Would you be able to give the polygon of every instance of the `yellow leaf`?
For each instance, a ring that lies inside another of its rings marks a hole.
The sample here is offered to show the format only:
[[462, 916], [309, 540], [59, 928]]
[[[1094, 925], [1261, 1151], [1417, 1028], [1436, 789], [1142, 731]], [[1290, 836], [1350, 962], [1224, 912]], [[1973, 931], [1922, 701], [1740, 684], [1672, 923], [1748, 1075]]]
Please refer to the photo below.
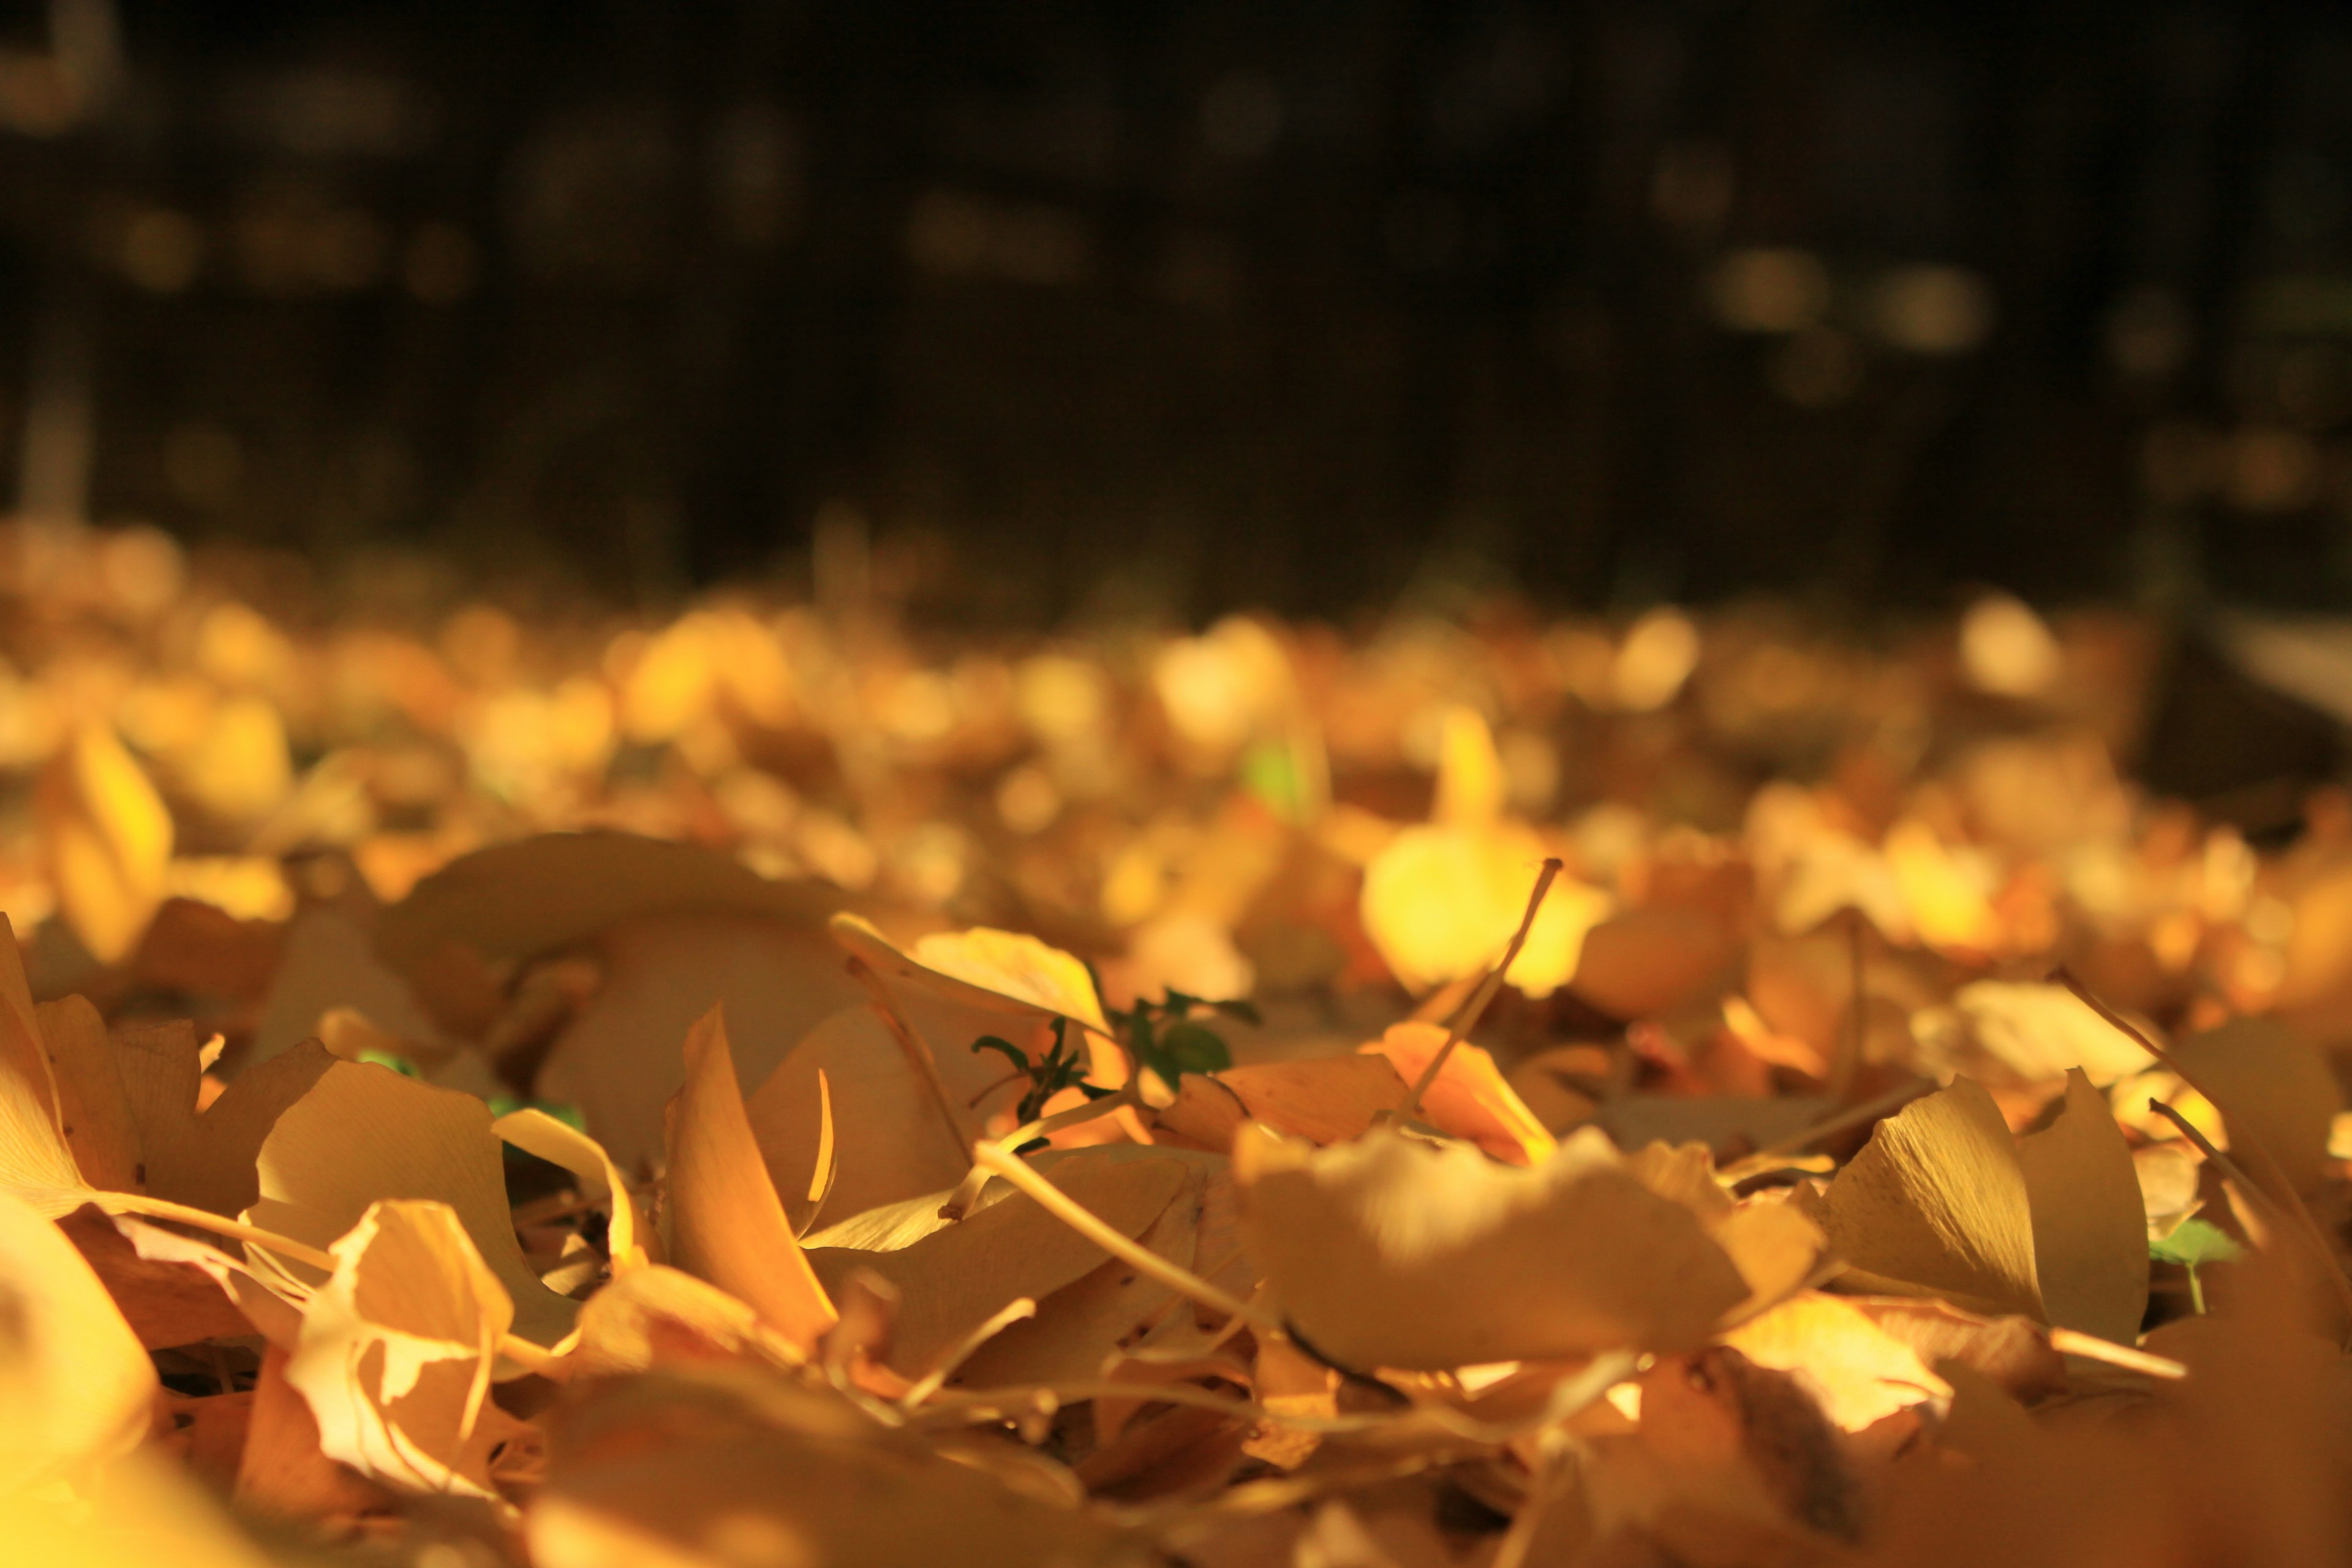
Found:
[[804, 1353], [770, 1331], [751, 1307], [706, 1281], [666, 1265], [651, 1264], [617, 1276], [588, 1299], [579, 1320], [579, 1342], [570, 1361], [573, 1378], [584, 1379], [642, 1372], [671, 1361], [691, 1362], [736, 1357], [787, 1367], [801, 1363]]
[[1436, 823], [1469, 827], [1484, 826], [1500, 819], [1508, 789], [1505, 773], [1488, 723], [1475, 710], [1459, 706], [1445, 711], [1441, 732], [1438, 774], [1432, 816]]
[[530, 1561], [541, 1568], [813, 1568], [836, 1564], [955, 1564], [959, 1568], [1079, 1568], [1115, 1561], [1116, 1531], [1096, 1515], [1017, 1490], [979, 1468], [942, 1457], [910, 1437], [887, 1433], [839, 1399], [745, 1369], [724, 1368], [611, 1381], [589, 1392], [558, 1430], [548, 1485], [534, 1497], [525, 1521]]
[[85, 1500], [24, 1501], [12, 1511], [8, 1525], [8, 1557], [15, 1568], [150, 1568], [166, 1561], [175, 1568], [276, 1568], [278, 1560], [247, 1539], [201, 1488], [157, 1456], [132, 1456], [110, 1467], [105, 1476], [101, 1506], [92, 1508]]
[[[1101, 1266], [1107, 1254], [1025, 1194], [1013, 1194], [894, 1250], [864, 1251], [837, 1247], [811, 1247], [809, 1262], [836, 1292], [857, 1268], [869, 1268], [896, 1285], [902, 1298], [887, 1358], [893, 1369], [910, 1378], [927, 1373], [942, 1354], [1017, 1297], [1043, 1300]], [[1050, 1182], [1124, 1236], [1139, 1237], [1158, 1219], [1189, 1178], [1186, 1162], [1174, 1154], [1137, 1156], [1122, 1149], [1074, 1152], [1041, 1167]]]
[[2063, 1109], [2052, 1125], [2020, 1141], [2019, 1152], [2030, 1201], [2039, 1289], [2049, 1322], [2082, 1331], [2126, 1346], [2136, 1345], [2147, 1307], [2148, 1271], [2146, 1210], [2130, 1148], [2100, 1094], [2078, 1067], [2067, 1071]]
[[1571, 1136], [1546, 1163], [1527, 1170], [1497, 1164], [1461, 1144], [1433, 1146], [1398, 1131], [1379, 1129], [1353, 1143], [1318, 1151], [1248, 1131], [1235, 1143], [1247, 1246], [1288, 1319], [1313, 1348], [1348, 1366], [1435, 1370], [1491, 1362], [1578, 1357], [1612, 1349], [1676, 1350], [1693, 1345], [1748, 1291], [1738, 1269], [1687, 1209], [1649, 1191], [1595, 1131]]
[[486, 1266], [457, 1214], [444, 1203], [394, 1199], [370, 1205], [351, 1231], [331, 1244], [336, 1268], [306, 1308], [297, 1347], [284, 1372], [317, 1418], [322, 1452], [373, 1479], [404, 1490], [491, 1498], [489, 1451], [509, 1426], [488, 1399], [499, 1341], [514, 1315], [507, 1293]]
[[2014, 1141], [1997, 1106], [1983, 1088], [1962, 1077], [1948, 1089], [1916, 1101], [1879, 1124], [1871, 1140], [1832, 1182], [1815, 1214], [1835, 1251], [1876, 1287], [1898, 1292], [1938, 1294], [1977, 1311], [2041, 1315], [2029, 1192]]
[[[1495, 1158], [1520, 1165], [1540, 1163], [1555, 1151], [1558, 1142], [1507, 1081], [1485, 1049], [1465, 1042], [1457, 1044], [1422, 1100], [1423, 1119], [1444, 1131], [1468, 1139]], [[1360, 1047], [1360, 1052], [1384, 1057], [1407, 1086], [1417, 1083], [1447, 1038], [1447, 1030], [1433, 1024], [1408, 1022], [1389, 1027], [1381, 1040]]]
[[124, 1027], [112, 1042], [128, 1109], [137, 1130], [147, 1194], [230, 1217], [251, 1206], [260, 1195], [257, 1163], [263, 1142], [285, 1110], [302, 1098], [334, 1062], [320, 1044], [310, 1040], [265, 1061], [248, 1064], [206, 1109], [198, 1110], [205, 1057], [189, 1023], [176, 1022]]
[[1858, 1308], [1832, 1295], [1807, 1291], [1721, 1337], [1756, 1363], [1793, 1373], [1815, 1394], [1832, 1421], [1844, 1431], [1856, 1432], [1895, 1412], [1925, 1402], [1943, 1405], [1951, 1398], [1951, 1386], [1928, 1368], [1910, 1345], [1889, 1335]]
[[582, 1184], [581, 1197], [609, 1216], [606, 1250], [615, 1277], [653, 1262], [646, 1244], [653, 1238], [629, 1187], [601, 1146], [584, 1133], [535, 1108], [525, 1108], [494, 1120], [491, 1129], [501, 1140], [572, 1173]]
[[2344, 1108], [2343, 1092], [2325, 1058], [2274, 1019], [2241, 1019], [2179, 1042], [2170, 1054], [2200, 1085], [2211, 1091], [2231, 1138], [2254, 1142], [2276, 1161], [2298, 1192], [2314, 1192], [2328, 1170], [2327, 1142], [2334, 1116]]
[[793, 1233], [751, 1131], [730, 1054], [722, 1010], [713, 1007], [687, 1035], [683, 1049], [686, 1081], [669, 1109], [668, 1191], [675, 1260], [682, 1268], [751, 1305], [769, 1327], [804, 1354], [836, 1321], [835, 1309]]
[[76, 934], [91, 953], [109, 964], [127, 957], [167, 891], [173, 836], [171, 816], [143, 772], [108, 726], [93, 721], [83, 725], [52, 763], [42, 779], [37, 799], [62, 909]]
[[905, 985], [938, 1000], [1021, 1015], [1061, 1015], [1106, 1034], [1109, 1027], [1089, 974], [1081, 961], [1030, 935], [981, 927], [956, 932], [933, 932], [918, 940], [911, 953], [897, 946], [868, 922], [846, 913], [835, 916], [829, 925], [835, 941], [887, 983]]
[[[572, 1331], [578, 1305], [547, 1289], [525, 1258], [514, 1231], [505, 1190], [502, 1155], [488, 1108], [472, 1095], [432, 1087], [378, 1066], [335, 1062], [321, 1074], [309, 1092], [281, 1114], [261, 1145], [257, 1161], [259, 1197], [242, 1216], [250, 1225], [322, 1248], [356, 1228], [373, 1205], [388, 1199], [421, 1200], [446, 1205], [471, 1238], [474, 1248], [510, 1299], [514, 1334], [539, 1346], [557, 1347]], [[297, 1262], [283, 1263], [300, 1279], [314, 1279], [317, 1271]]]
[[[1360, 904], [1365, 928], [1384, 962], [1410, 990], [1419, 992], [1479, 973], [1500, 959], [1522, 917], [1547, 849], [1531, 830], [1510, 825], [1475, 828], [1439, 825], [1403, 829], [1382, 848], [1366, 869]], [[1507, 978], [1530, 997], [1546, 997], [1574, 975], [1586, 933], [1610, 912], [1611, 898], [1564, 875], [1556, 879]]]
[[152, 1363], [89, 1265], [49, 1219], [14, 1194], [0, 1191], [0, 1496], [11, 1496], [47, 1481], [85, 1476], [92, 1467], [127, 1452], [147, 1435], [158, 1386]]

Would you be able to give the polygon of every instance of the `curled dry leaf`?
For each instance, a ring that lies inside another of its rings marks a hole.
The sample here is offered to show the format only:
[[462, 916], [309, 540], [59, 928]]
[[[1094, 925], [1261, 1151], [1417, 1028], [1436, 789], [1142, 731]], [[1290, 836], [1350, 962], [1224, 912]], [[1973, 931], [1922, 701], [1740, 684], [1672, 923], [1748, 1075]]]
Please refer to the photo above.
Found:
[[47, 1217], [16, 1195], [0, 1192], [0, 1496], [10, 1497], [53, 1480], [76, 1479], [134, 1447], [148, 1433], [158, 1389], [155, 1369], [91, 1266]]
[[[262, 1144], [257, 1163], [260, 1194], [242, 1216], [251, 1225], [323, 1249], [353, 1229], [377, 1202], [394, 1199], [424, 1200], [446, 1205], [470, 1237], [475, 1250], [510, 1300], [514, 1334], [546, 1348], [559, 1345], [572, 1330], [578, 1305], [545, 1289], [525, 1258], [509, 1217], [499, 1143], [487, 1106], [468, 1094], [434, 1088], [377, 1066], [335, 1062], [303, 1097], [281, 1115]], [[279, 1261], [299, 1278], [314, 1278], [318, 1271], [298, 1262]]]
[[1438, 1370], [1507, 1360], [1567, 1359], [1617, 1349], [1675, 1350], [1696, 1343], [1748, 1290], [1731, 1258], [1706, 1236], [1696, 1215], [1645, 1187], [1597, 1132], [1571, 1136], [1544, 1165], [1523, 1169], [1496, 1164], [1468, 1147], [1434, 1146], [1400, 1131], [1381, 1130], [1346, 1146], [1318, 1151], [1254, 1130], [1235, 1143], [1246, 1243], [1287, 1320], [1312, 1348], [1346, 1366]]
[[654, 1259], [647, 1244], [655, 1241], [634, 1194], [603, 1148], [587, 1135], [536, 1108], [524, 1108], [494, 1120], [491, 1131], [504, 1142], [572, 1173], [580, 1181], [582, 1199], [608, 1215], [607, 1249], [615, 1276], [646, 1266]]
[[459, 1216], [445, 1203], [392, 1200], [371, 1204], [352, 1230], [331, 1245], [336, 1268], [306, 1306], [298, 1345], [284, 1370], [287, 1382], [302, 1394], [318, 1423], [321, 1451], [366, 1476], [400, 1489], [491, 1498], [491, 1451], [516, 1437], [516, 1423], [488, 1400], [499, 1341], [513, 1319], [507, 1292], [483, 1261]]
[[797, 1241], [762, 1160], [744, 1107], [721, 1010], [714, 1008], [688, 1032], [683, 1048], [686, 1081], [669, 1108], [669, 1220], [677, 1265], [748, 1303], [769, 1328], [804, 1354], [835, 1321], [837, 1313]]
[[918, 939], [911, 952], [899, 948], [868, 921], [844, 912], [829, 922], [835, 941], [893, 987], [907, 987], [941, 1001], [1017, 1014], [1064, 1016], [1101, 1033], [1110, 1029], [1090, 976], [1079, 960], [1030, 935], [981, 927], [956, 932], [934, 932]]

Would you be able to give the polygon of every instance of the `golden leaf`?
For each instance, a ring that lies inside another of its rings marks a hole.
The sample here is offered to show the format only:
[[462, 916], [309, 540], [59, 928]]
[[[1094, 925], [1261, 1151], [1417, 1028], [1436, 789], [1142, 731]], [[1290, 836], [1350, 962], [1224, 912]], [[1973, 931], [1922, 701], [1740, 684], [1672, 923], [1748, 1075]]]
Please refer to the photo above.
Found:
[[1653, 1193], [1628, 1171], [1597, 1131], [1571, 1136], [1546, 1163], [1528, 1169], [1499, 1165], [1463, 1145], [1436, 1146], [1382, 1129], [1349, 1144], [1318, 1151], [1250, 1131], [1235, 1142], [1246, 1242], [1287, 1318], [1315, 1350], [1349, 1366], [1438, 1370], [1489, 1362], [1579, 1357], [1613, 1349], [1677, 1350], [1697, 1342], [1748, 1290], [1730, 1258], [1706, 1236], [1692, 1212]]

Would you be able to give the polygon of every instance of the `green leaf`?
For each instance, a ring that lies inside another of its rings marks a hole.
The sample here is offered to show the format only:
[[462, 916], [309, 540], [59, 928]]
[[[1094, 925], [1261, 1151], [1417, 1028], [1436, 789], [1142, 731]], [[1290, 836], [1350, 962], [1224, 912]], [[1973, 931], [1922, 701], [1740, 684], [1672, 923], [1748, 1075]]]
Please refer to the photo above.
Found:
[[1030, 1074], [1034, 1070], [1024, 1052], [1008, 1041], [994, 1036], [983, 1036], [974, 1040], [969, 1049], [975, 1054], [984, 1050], [995, 1050], [1004, 1055], [1014, 1069], [1024, 1074]]
[[370, 1047], [360, 1049], [357, 1058], [360, 1062], [386, 1068], [406, 1078], [421, 1079], [423, 1076], [420, 1070], [405, 1058], [394, 1053]]
[[[1223, 1038], [1201, 1025], [1182, 1021], [1169, 1027], [1161, 1037], [1159, 1057], [1177, 1072], [1208, 1073], [1232, 1066], [1232, 1058]], [[1162, 1070], [1162, 1076], [1172, 1081], [1176, 1074]]]
[[2243, 1247], [2218, 1227], [2198, 1217], [2186, 1220], [2163, 1240], [2151, 1242], [2148, 1255], [2156, 1261], [2182, 1265], [2193, 1269], [2209, 1263], [2232, 1260], [2242, 1255]]

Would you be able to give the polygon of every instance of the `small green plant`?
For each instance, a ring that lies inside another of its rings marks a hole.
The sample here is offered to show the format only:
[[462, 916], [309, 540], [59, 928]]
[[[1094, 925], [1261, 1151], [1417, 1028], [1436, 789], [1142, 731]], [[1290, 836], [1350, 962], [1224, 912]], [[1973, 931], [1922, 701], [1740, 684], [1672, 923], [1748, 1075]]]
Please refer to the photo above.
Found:
[[1211, 1003], [1171, 989], [1159, 1004], [1140, 999], [1129, 1012], [1111, 1012], [1108, 1016], [1138, 1065], [1150, 1068], [1172, 1088], [1183, 1072], [1207, 1073], [1231, 1067], [1231, 1054], [1222, 1037], [1192, 1016], [1197, 1009], [1209, 1008], [1213, 1016], [1223, 1016], [1255, 1025], [1261, 1020], [1256, 1009], [1247, 1002], [1228, 1001]]
[[1041, 1118], [1045, 1102], [1064, 1089], [1075, 1088], [1090, 1099], [1101, 1099], [1115, 1091], [1084, 1082], [1087, 1063], [1083, 1043], [1070, 1041], [1067, 1018], [1057, 1016], [1053, 1019], [1053, 1046], [1043, 1058], [1034, 1061], [1019, 1047], [997, 1036], [982, 1036], [970, 1047], [974, 1053], [989, 1049], [1003, 1054], [1017, 1076], [1025, 1076], [1030, 1083], [1016, 1109], [1016, 1122], [1024, 1124]]
[[2181, 1223], [2164, 1239], [2150, 1243], [2149, 1255], [2153, 1260], [2183, 1266], [2187, 1273], [2193, 1310], [2201, 1316], [2206, 1310], [2199, 1269], [2207, 1263], [2230, 1261], [2242, 1255], [2243, 1248], [2222, 1230], [2204, 1220], [2192, 1217]]
[[[1191, 1016], [1198, 1009], [1252, 1023], [1259, 1021], [1256, 1010], [1245, 1002], [1210, 1003], [1172, 990], [1160, 1003], [1141, 999], [1131, 1010], [1107, 1014], [1117, 1034], [1139, 1067], [1148, 1068], [1171, 1086], [1186, 1072], [1205, 1073], [1231, 1066], [1231, 1055], [1222, 1037]], [[1000, 1037], [983, 1036], [971, 1042], [972, 1052], [993, 1051], [1005, 1057], [1015, 1077], [1029, 1080], [1014, 1113], [1022, 1125], [1042, 1118], [1045, 1103], [1065, 1089], [1075, 1089], [1091, 1100], [1101, 1100], [1115, 1091], [1086, 1081], [1088, 1064], [1082, 1040], [1072, 1039], [1069, 1020], [1057, 1016], [1053, 1021], [1053, 1045], [1042, 1058], [1034, 1060], [1021, 1047]]]

